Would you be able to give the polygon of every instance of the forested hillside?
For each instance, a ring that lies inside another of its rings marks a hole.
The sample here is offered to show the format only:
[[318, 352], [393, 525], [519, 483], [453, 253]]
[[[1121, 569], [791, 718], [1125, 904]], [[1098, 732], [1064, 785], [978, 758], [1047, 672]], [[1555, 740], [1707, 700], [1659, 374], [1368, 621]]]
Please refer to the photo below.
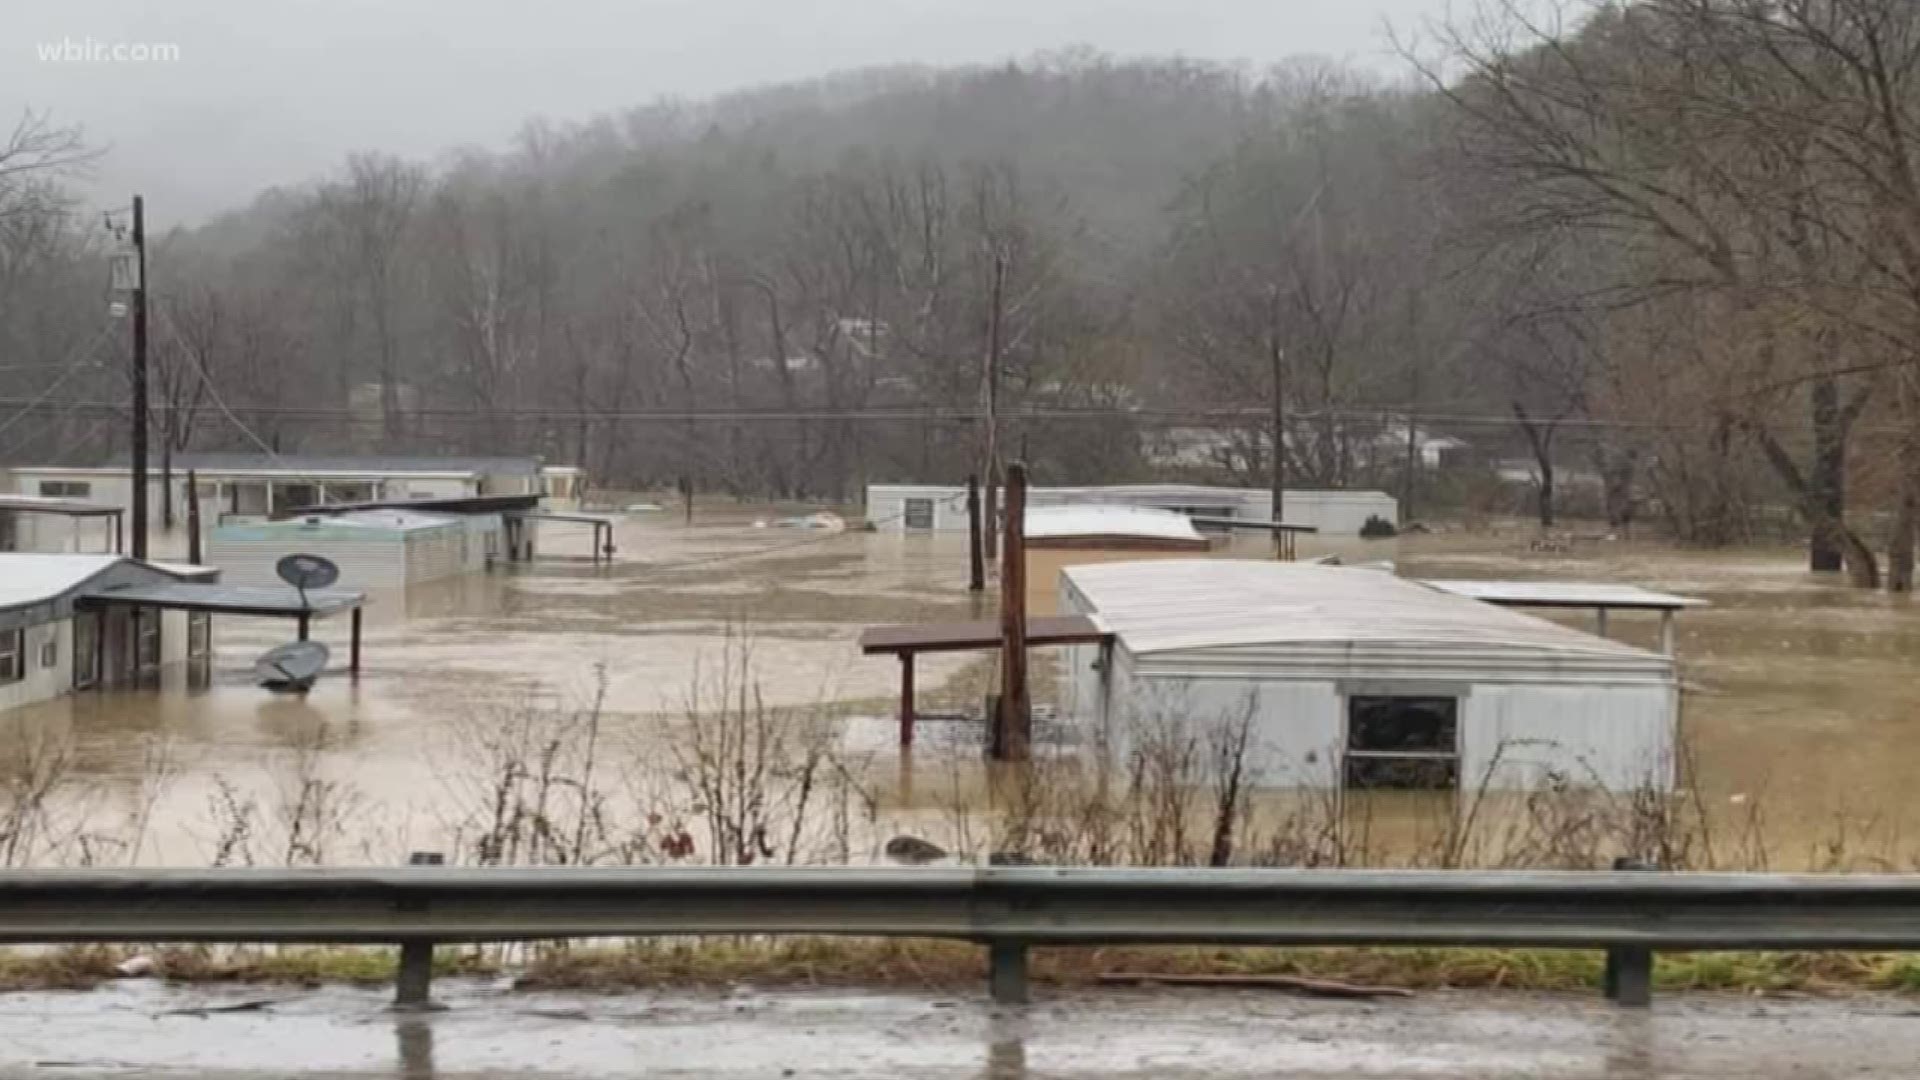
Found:
[[[674, 484], [745, 495], [845, 500], [866, 480], [952, 480], [1018, 455], [1046, 482], [1099, 482], [1177, 475], [1265, 485], [1276, 473], [1290, 486], [1381, 486], [1425, 504], [1464, 497], [1474, 479], [1418, 477], [1393, 440], [1413, 428], [1463, 438], [1473, 460], [1531, 459], [1543, 522], [1580, 478], [1579, 497], [1617, 528], [1650, 522], [1693, 544], [1740, 543], [1786, 527], [1814, 537], [1814, 563], [1875, 581], [1884, 550], [1904, 585], [1920, 463], [1920, 399], [1913, 390], [1920, 289], [1918, 14], [1892, 0], [1653, 0], [1601, 8], [1576, 31], [1546, 31], [1495, 11], [1453, 34], [1434, 76], [1392, 86], [1310, 59], [1274, 69], [1069, 54], [974, 70], [876, 70], [525, 131], [512, 147], [459, 150], [431, 163], [357, 154], [335, 173], [154, 244], [156, 438], [164, 447], [532, 452], [587, 466], [603, 486]], [[55, 116], [23, 124], [0, 168], [0, 463], [98, 458], [124, 448], [124, 332], [107, 314], [106, 258], [116, 238], [61, 190], [86, 153]]]

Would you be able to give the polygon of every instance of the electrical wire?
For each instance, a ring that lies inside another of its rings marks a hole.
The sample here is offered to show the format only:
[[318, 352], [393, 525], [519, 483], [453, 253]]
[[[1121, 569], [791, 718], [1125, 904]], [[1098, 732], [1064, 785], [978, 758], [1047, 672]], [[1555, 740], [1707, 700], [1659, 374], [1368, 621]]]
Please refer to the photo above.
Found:
[[192, 363], [203, 385], [207, 388], [210, 398], [226, 418], [277, 465], [283, 463], [280, 455], [248, 426], [238, 418], [219, 393], [217, 386], [194, 349], [187, 344], [171, 317], [163, 308], [160, 312], [160, 321], [181, 351]]
[[93, 338], [58, 365], [62, 369], [39, 396], [29, 401], [13, 415], [0, 424], [0, 434], [4, 434], [36, 409], [45, 404], [73, 373], [90, 361], [92, 352], [109, 335], [115, 325], [109, 320]]

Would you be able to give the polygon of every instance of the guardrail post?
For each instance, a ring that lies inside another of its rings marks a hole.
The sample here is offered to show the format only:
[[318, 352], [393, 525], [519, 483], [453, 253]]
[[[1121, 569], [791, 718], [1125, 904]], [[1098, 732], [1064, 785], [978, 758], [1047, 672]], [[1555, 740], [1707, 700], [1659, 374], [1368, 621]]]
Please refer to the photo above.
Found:
[[[424, 1010], [432, 1008], [431, 995], [432, 967], [435, 943], [431, 940], [409, 939], [401, 943], [394, 1008], [404, 1010]], [[436, 866], [444, 864], [444, 854], [436, 852], [414, 852], [409, 859], [409, 866]]]
[[[1618, 946], [1607, 949], [1603, 991], [1607, 999], [1624, 1008], [1647, 1008], [1651, 1005], [1653, 953], [1648, 947]], [[1614, 871], [1652, 872], [1658, 868], [1647, 862], [1623, 857], [1615, 860], [1613, 866]]]
[[[989, 986], [990, 997], [993, 1002], [1004, 1005], [1024, 1005], [1030, 1001], [1028, 973], [1028, 948], [1022, 941], [990, 940], [988, 944]], [[1008, 866], [1031, 865], [1031, 860], [1018, 852], [995, 852], [989, 855], [989, 866]]]
[[1011, 1005], [1023, 1005], [1029, 1003], [1028, 960], [1026, 945], [1018, 942], [992, 941], [988, 947], [990, 997], [996, 1004]]

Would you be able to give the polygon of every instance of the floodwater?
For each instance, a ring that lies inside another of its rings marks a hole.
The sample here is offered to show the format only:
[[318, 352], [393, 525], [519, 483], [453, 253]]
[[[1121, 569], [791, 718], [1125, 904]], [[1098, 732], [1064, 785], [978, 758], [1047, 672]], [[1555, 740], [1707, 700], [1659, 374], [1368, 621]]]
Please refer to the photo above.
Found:
[[1133, 1077], [1178, 1080], [1285, 1077], [1580, 1080], [1798, 1080], [1907, 1078], [1920, 1051], [1920, 1025], [1899, 999], [1780, 1000], [1701, 995], [1662, 999], [1652, 1011], [1621, 1011], [1592, 998], [1486, 992], [1429, 994], [1387, 1002], [1307, 1000], [1264, 992], [1154, 991], [1049, 992], [1025, 1009], [995, 1009], [965, 990], [955, 997], [834, 992], [639, 993], [618, 995], [527, 994], [443, 982], [444, 1013], [396, 1014], [385, 1010], [385, 992], [277, 987], [195, 990], [131, 981], [84, 993], [0, 994], [0, 1075], [395, 1078], [656, 1076], [700, 1080], [820, 1076], [953, 1080], [1020, 1080]]
[[[275, 862], [294, 805], [332, 822], [325, 848], [305, 856], [331, 862], [389, 861], [413, 849], [448, 849], [476, 792], [472, 766], [481, 735], [527, 709], [580, 709], [602, 694], [608, 739], [643, 746], [689, 714], [713, 708], [731, 658], [746, 654], [755, 699], [771, 707], [832, 705], [863, 768], [890, 777], [900, 768], [891, 725], [899, 670], [892, 658], [861, 658], [853, 641], [865, 625], [989, 614], [966, 590], [964, 536], [811, 532], [754, 526], [781, 509], [704, 509], [691, 526], [674, 514], [631, 515], [617, 525], [615, 562], [593, 565], [586, 529], [549, 528], [539, 562], [373, 597], [360, 678], [332, 672], [306, 698], [271, 695], [252, 684], [252, 658], [290, 635], [280, 621], [217, 619], [212, 676], [202, 684], [171, 670], [158, 688], [75, 695], [1, 717], [18, 738], [71, 755], [58, 766], [86, 779], [84, 806], [67, 820], [69, 860], [203, 865], [215, 860]], [[1679, 616], [1679, 650], [1688, 687], [1683, 722], [1702, 803], [1727, 835], [1763, 828], [1766, 861], [1776, 866], [1874, 865], [1907, 868], [1920, 848], [1920, 802], [1906, 798], [1919, 765], [1920, 615], [1906, 599], [1860, 593], [1804, 573], [1792, 552], [1681, 552], [1656, 545], [1594, 541], [1563, 555], [1528, 552], [1525, 530], [1505, 534], [1455, 533], [1335, 546], [1303, 544], [1302, 557], [1333, 549], [1356, 559], [1391, 559], [1410, 575], [1629, 581], [1701, 597], [1713, 606]], [[984, 688], [981, 660], [962, 653], [923, 656], [917, 671], [922, 707], [965, 706]], [[928, 723], [913, 770], [934, 776], [974, 750]], [[912, 807], [893, 807], [867, 828], [863, 846], [916, 823]], [[1652, 646], [1657, 623], [1615, 614], [1613, 633]], [[345, 619], [316, 623], [316, 636], [346, 656]], [[250, 805], [256, 822], [236, 855], [235, 808]], [[1245, 540], [1234, 553], [1258, 558], [1263, 541]]]

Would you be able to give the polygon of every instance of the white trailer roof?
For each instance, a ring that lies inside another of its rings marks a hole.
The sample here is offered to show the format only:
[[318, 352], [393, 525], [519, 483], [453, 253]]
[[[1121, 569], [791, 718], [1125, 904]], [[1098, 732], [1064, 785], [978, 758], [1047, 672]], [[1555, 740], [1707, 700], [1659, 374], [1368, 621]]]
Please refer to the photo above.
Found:
[[1266, 561], [1195, 559], [1071, 566], [1062, 575], [1088, 604], [1092, 618], [1135, 655], [1244, 646], [1299, 646], [1318, 652], [1327, 648], [1438, 648], [1670, 663], [1657, 654], [1403, 579], [1385, 571]]
[[0, 553], [0, 609], [51, 602], [71, 591], [90, 579], [123, 560], [123, 556], [111, 554]]
[[1053, 539], [1075, 537], [1119, 536], [1182, 541], [1197, 543], [1205, 541], [1188, 517], [1173, 511], [1117, 505], [1068, 505], [1028, 509], [1025, 518], [1025, 535], [1031, 539]]

